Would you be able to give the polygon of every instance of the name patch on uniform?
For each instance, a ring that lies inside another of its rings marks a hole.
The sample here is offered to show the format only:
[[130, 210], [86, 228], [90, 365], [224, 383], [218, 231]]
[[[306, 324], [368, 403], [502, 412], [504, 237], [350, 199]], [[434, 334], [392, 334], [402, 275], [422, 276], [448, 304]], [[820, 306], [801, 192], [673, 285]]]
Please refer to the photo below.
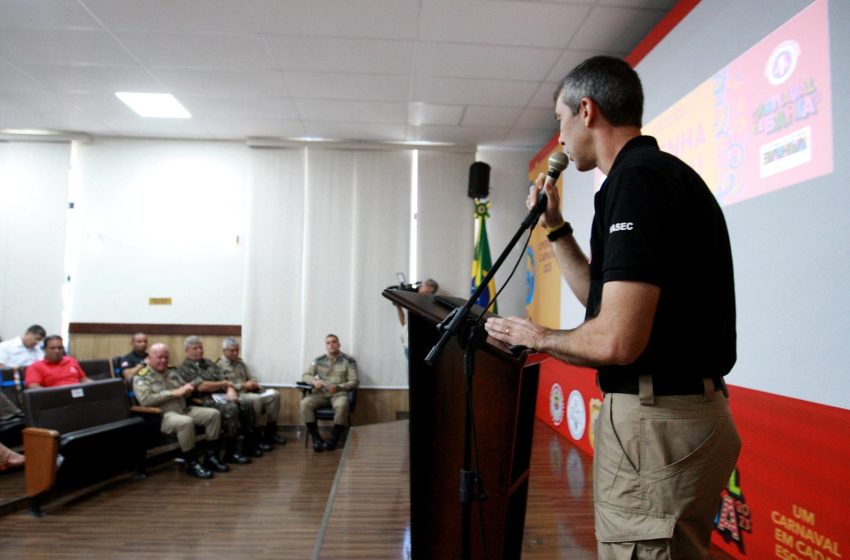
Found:
[[611, 225], [609, 229], [609, 234], [619, 231], [634, 230], [634, 222], [620, 222]]

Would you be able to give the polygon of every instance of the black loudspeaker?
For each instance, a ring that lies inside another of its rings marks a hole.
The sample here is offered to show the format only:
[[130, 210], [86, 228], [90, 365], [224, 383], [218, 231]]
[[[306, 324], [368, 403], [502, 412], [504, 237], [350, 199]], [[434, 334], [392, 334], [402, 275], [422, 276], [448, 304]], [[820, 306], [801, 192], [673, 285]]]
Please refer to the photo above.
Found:
[[468, 197], [473, 198], [488, 198], [489, 191], [490, 166], [483, 162], [476, 162], [470, 165], [468, 191]]

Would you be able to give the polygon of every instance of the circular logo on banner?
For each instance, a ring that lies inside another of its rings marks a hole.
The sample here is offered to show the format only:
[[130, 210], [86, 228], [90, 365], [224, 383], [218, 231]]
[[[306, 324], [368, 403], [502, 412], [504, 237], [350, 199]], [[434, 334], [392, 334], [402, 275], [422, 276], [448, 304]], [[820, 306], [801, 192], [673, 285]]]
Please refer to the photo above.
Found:
[[569, 396], [567, 404], [567, 418], [570, 435], [576, 440], [580, 440], [584, 434], [586, 426], [586, 408], [582, 394], [577, 390], [573, 390]]
[[795, 40], [786, 40], [779, 44], [772, 52], [766, 63], [765, 70], [765, 74], [768, 80], [771, 85], [780, 85], [789, 79], [794, 72], [800, 52], [800, 46]]
[[554, 383], [550, 388], [549, 407], [550, 416], [555, 426], [560, 426], [563, 420], [565, 411], [564, 395], [561, 387], [558, 383]]

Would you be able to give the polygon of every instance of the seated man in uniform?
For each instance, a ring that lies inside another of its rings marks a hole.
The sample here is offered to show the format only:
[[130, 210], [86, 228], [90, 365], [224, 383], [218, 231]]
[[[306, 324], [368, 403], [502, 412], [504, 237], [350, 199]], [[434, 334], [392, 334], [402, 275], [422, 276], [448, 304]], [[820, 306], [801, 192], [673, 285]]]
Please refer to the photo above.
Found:
[[[230, 469], [218, 459], [221, 416], [217, 410], [204, 407], [188, 406], [186, 399], [194, 390], [190, 383], [183, 383], [174, 369], [168, 367], [169, 350], [165, 344], [155, 344], [151, 349], [149, 357], [149, 365], [143, 366], [134, 378], [133, 387], [136, 398], [142, 406], [159, 407], [163, 412], [160, 430], [164, 433], [177, 435], [181, 454], [186, 461], [186, 472], [192, 477], [207, 479], [214, 477], [211, 471], [226, 472]], [[206, 467], [199, 462], [195, 436], [195, 425], [203, 426], [207, 438]]]
[[62, 337], [54, 334], [44, 339], [44, 359], [35, 362], [28, 366], [25, 373], [25, 381], [28, 389], [44, 388], [81, 383], [87, 383], [91, 382], [80, 365], [74, 358], [66, 356]]
[[148, 356], [147, 348], [148, 346], [148, 338], [146, 334], [141, 332], [136, 332], [131, 339], [133, 350], [129, 353], [121, 358], [119, 362], [121, 373], [127, 383], [131, 383], [133, 378], [145, 365], [145, 361]]
[[250, 458], [241, 453], [238, 448], [238, 438], [241, 432], [245, 437], [245, 453], [261, 457], [263, 452], [254, 445], [254, 426], [253, 407], [247, 403], [240, 403], [238, 395], [231, 382], [226, 380], [222, 371], [216, 364], [205, 358], [202, 340], [197, 336], [188, 336], [184, 342], [186, 357], [177, 370], [183, 383], [191, 383], [194, 389], [190, 402], [200, 406], [215, 408], [221, 413], [223, 437], [225, 445], [224, 461], [239, 464], [246, 464], [251, 462]]
[[280, 393], [274, 389], [264, 389], [259, 385], [258, 381], [250, 372], [247, 366], [240, 356], [240, 343], [235, 337], [226, 337], [222, 343], [223, 354], [216, 363], [224, 373], [225, 377], [237, 392], [240, 400], [250, 403], [253, 407], [257, 431], [262, 433], [262, 442], [269, 446], [273, 444], [286, 444], [286, 439], [277, 435], [277, 422], [280, 405]]
[[[302, 418], [313, 440], [313, 447], [316, 452], [335, 449], [348, 423], [349, 406], [348, 391], [356, 389], [359, 383], [356, 361], [350, 356], [341, 352], [338, 336], [329, 333], [325, 339], [326, 353], [316, 358], [303, 375], [303, 381], [313, 386], [312, 392], [303, 398], [300, 405]], [[315, 414], [315, 408], [330, 405], [334, 408], [334, 424], [331, 440], [324, 441], [319, 434]]]

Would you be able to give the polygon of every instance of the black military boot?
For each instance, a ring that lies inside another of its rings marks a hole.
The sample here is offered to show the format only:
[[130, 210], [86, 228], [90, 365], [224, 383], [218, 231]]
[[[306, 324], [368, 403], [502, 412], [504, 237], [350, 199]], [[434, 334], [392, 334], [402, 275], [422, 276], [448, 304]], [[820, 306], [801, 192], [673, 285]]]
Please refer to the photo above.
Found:
[[276, 423], [269, 422], [266, 426], [264, 436], [263, 438], [266, 444], [274, 444], [283, 445], [287, 443], [287, 439], [278, 435], [278, 427]]
[[345, 430], [345, 426], [334, 424], [331, 439], [324, 442], [326, 450], [335, 450], [339, 442], [341, 436]]
[[268, 442], [264, 441], [263, 434], [261, 428], [257, 428], [252, 434], [252, 437], [256, 447], [263, 452], [268, 452], [273, 451], [274, 447]]
[[205, 461], [204, 465], [208, 470], [221, 473], [230, 471], [230, 468], [219, 459], [220, 447], [218, 440], [210, 443], [205, 455]]
[[259, 458], [263, 456], [263, 451], [259, 445], [259, 439], [256, 431], [252, 431], [243, 437], [243, 447], [242, 445], [243, 454], [249, 457]]
[[315, 452], [321, 452], [325, 450], [325, 442], [319, 434], [318, 427], [316, 422], [310, 422], [305, 424], [308, 431], [313, 441], [313, 448]]
[[226, 463], [232, 463], [242, 465], [251, 463], [251, 459], [240, 453], [237, 447], [237, 443], [235, 439], [228, 439], [225, 444], [225, 454], [223, 460]]
[[186, 472], [189, 476], [196, 478], [203, 479], [209, 479], [213, 478], [214, 474], [203, 466], [195, 459], [191, 460], [192, 461], [187, 461]]
[[196, 449], [193, 449], [188, 452], [179, 454], [185, 459], [186, 467], [186, 473], [192, 477], [202, 479], [210, 479], [214, 477], [213, 473], [202, 466], [197, 460], [197, 453]]

